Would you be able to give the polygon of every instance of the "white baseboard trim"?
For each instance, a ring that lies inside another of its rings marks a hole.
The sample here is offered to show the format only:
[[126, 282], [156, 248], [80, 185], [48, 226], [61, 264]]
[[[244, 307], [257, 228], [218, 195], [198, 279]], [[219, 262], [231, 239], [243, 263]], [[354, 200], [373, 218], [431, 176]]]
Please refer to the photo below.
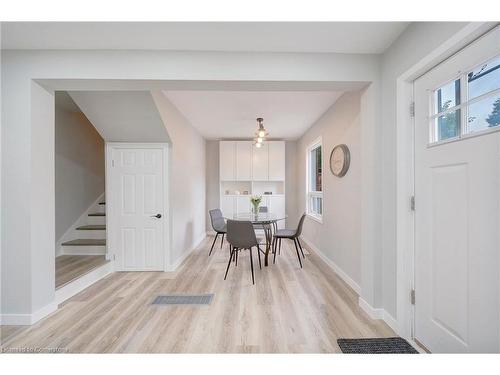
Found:
[[114, 272], [114, 263], [110, 261], [79, 278], [56, 290], [55, 295], [55, 300], [56, 306], [68, 299], [72, 297], [106, 276]]
[[359, 285], [336, 264], [332, 260], [325, 256], [323, 252], [314, 245], [313, 245], [311, 241], [301, 236], [301, 240], [317, 255], [347, 284], [359, 295], [361, 294], [361, 289]]
[[207, 233], [203, 232], [199, 237], [197, 241], [195, 241], [195, 246], [193, 247], [188, 251], [184, 253], [172, 264], [168, 266], [166, 272], [172, 272], [176, 271], [192, 252], [197, 248], [198, 248], [202, 241], [206, 238], [207, 234]]
[[35, 312], [31, 314], [2, 314], [1, 319], [1, 325], [18, 325], [23, 326], [28, 325], [32, 325], [57, 310], [57, 304], [54, 302], [43, 307]]
[[383, 319], [384, 314], [384, 310], [381, 308], [375, 308], [373, 307], [361, 297], [359, 297], [358, 302], [359, 306], [366, 312], [371, 319], [374, 319], [379, 320]]
[[375, 308], [373, 307], [361, 297], [359, 297], [358, 303], [361, 308], [373, 319], [378, 320], [383, 320], [395, 333], [399, 335], [400, 331], [399, 326], [396, 319], [393, 318], [385, 309], [381, 308]]
[[400, 329], [397, 320], [393, 317], [388, 312], [384, 310], [383, 317], [384, 322], [392, 329], [395, 333], [400, 334]]

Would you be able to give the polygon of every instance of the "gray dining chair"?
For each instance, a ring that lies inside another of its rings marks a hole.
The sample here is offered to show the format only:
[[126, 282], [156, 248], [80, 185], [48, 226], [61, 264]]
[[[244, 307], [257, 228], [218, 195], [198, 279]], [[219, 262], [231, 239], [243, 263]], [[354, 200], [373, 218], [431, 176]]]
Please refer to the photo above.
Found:
[[216, 233], [216, 235], [212, 244], [211, 249], [209, 253], [209, 257], [211, 254], [219, 234], [222, 234], [221, 245], [220, 245], [222, 249], [225, 234], [227, 233], [227, 226], [220, 209], [214, 209], [209, 211], [210, 218], [211, 220], [211, 224], [213, 229]]
[[255, 233], [252, 223], [249, 221], [227, 220], [227, 241], [229, 242], [231, 251], [224, 279], [226, 280], [229, 268], [233, 257], [235, 258], [235, 265], [237, 268], [238, 254], [240, 250], [248, 249], [250, 253], [250, 262], [252, 278], [252, 283], [255, 284], [254, 278], [253, 257], [252, 248], [257, 247], [258, 258], [259, 262], [259, 268], [262, 269], [260, 254], [261, 250], [257, 239]]
[[281, 253], [281, 243], [282, 239], [289, 239], [293, 241], [296, 249], [296, 251], [300, 266], [302, 269], [302, 263], [301, 258], [299, 252], [299, 247], [303, 258], [305, 257], [302, 247], [300, 243], [299, 238], [302, 232], [303, 224], [306, 214], [304, 213], [301, 217], [299, 221], [298, 225], [296, 229], [278, 229], [275, 233], [273, 239], [273, 244], [274, 254], [273, 263], [275, 263], [278, 248]]

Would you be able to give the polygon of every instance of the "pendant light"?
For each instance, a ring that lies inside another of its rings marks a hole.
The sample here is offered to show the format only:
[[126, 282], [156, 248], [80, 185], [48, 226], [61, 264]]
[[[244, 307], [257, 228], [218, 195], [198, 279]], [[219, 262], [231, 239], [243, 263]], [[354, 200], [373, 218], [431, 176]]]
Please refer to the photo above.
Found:
[[263, 122], [263, 118], [257, 118], [258, 128], [256, 134], [255, 132], [256, 138], [254, 139], [256, 143], [254, 143], [257, 148], [259, 148], [262, 146], [263, 142], [268, 135], [269, 134], [265, 128], [264, 127]]

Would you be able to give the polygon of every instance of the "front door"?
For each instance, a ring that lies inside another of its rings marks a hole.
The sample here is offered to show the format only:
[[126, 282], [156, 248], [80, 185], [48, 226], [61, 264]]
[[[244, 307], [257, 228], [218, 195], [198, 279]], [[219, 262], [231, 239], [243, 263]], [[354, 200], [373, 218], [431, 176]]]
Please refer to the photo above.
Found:
[[500, 29], [497, 28], [415, 81], [415, 197], [416, 201], [415, 224], [415, 338], [432, 352], [500, 352], [499, 304], [500, 202], [500, 54]]
[[111, 175], [109, 181], [112, 186], [108, 191], [106, 198], [109, 203], [111, 234], [111, 252], [115, 255], [116, 267], [118, 271], [164, 271], [164, 263], [166, 256], [165, 230], [166, 231], [164, 206], [165, 198], [165, 175], [164, 154], [167, 150], [161, 146], [155, 147], [135, 147], [133, 145], [112, 147]]

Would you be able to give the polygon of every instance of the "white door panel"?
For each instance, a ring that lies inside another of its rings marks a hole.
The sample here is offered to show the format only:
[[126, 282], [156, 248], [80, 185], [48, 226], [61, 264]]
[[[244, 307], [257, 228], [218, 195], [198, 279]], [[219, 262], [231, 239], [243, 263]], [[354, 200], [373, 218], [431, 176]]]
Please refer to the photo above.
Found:
[[252, 177], [252, 152], [253, 142], [249, 141], [236, 141], [236, 180], [241, 181], [250, 181]]
[[268, 168], [269, 167], [268, 162], [269, 158], [268, 151], [268, 143], [266, 142], [259, 148], [253, 146], [252, 169], [253, 181], [266, 181], [269, 179]]
[[239, 213], [251, 213], [251, 209], [250, 196], [239, 196], [237, 197], [236, 198], [236, 212]]
[[[165, 250], [164, 241], [165, 228], [164, 223], [165, 218], [164, 207], [164, 177], [163, 148], [127, 148], [119, 147], [112, 150], [113, 165], [111, 169], [111, 194], [106, 196], [112, 208], [111, 219], [112, 231], [115, 235], [112, 241], [114, 245], [112, 250], [116, 257], [117, 269], [124, 271], [151, 271], [164, 269]], [[161, 218], [153, 217], [159, 213]]]
[[269, 181], [285, 181], [285, 142], [281, 141], [270, 141], [267, 142], [269, 150]]
[[230, 181], [235, 180], [236, 156], [235, 141], [220, 141], [219, 144], [219, 158], [220, 168], [219, 166], [220, 180], [223, 181]]
[[[493, 49], [500, 55], [500, 44], [493, 48], [494, 41], [499, 40], [500, 32], [496, 31], [467, 48], [415, 81], [415, 196], [416, 200], [415, 223], [415, 286], [416, 294], [415, 317], [415, 338], [433, 352], [500, 352], [499, 274], [500, 148], [500, 132], [493, 132], [446, 143], [429, 146], [435, 130], [431, 130], [429, 117], [432, 109], [430, 97], [435, 89], [458, 77], [456, 72], [465, 72], [473, 66], [491, 58]], [[461, 112], [462, 124], [469, 119]], [[462, 89], [462, 103], [466, 100]]]
[[[266, 198], [268, 198], [269, 212], [278, 216], [279, 217], [284, 217], [285, 215], [285, 197], [283, 196], [270, 196]], [[278, 224], [278, 228], [281, 229], [285, 228], [285, 220], [280, 220], [276, 223]]]
[[221, 208], [222, 213], [225, 218], [233, 218], [236, 209], [235, 206], [235, 198], [232, 196], [222, 196], [221, 199], [220, 210]]

